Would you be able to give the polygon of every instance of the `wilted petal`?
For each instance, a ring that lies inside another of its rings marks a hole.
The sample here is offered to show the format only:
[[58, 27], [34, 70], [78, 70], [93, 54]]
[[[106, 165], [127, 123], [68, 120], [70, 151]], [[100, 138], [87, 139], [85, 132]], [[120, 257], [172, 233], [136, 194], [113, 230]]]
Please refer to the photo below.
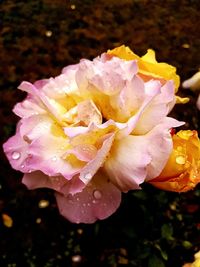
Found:
[[72, 196], [71, 194], [64, 196], [64, 194], [56, 193], [56, 197], [59, 210], [62, 215], [66, 218], [72, 222], [79, 223], [92, 223], [99, 219], [104, 219], [114, 213], [119, 206], [121, 201], [121, 192], [110, 182], [109, 182], [108, 178], [105, 174], [98, 172], [93, 179], [89, 185], [83, 189], [83, 191]]

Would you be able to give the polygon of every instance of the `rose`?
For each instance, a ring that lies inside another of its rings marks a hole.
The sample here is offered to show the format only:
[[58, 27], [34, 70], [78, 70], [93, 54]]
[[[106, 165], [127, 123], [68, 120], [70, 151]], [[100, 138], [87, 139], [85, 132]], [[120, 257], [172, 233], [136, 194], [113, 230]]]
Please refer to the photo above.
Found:
[[161, 174], [155, 179], [148, 181], [153, 185], [161, 189], [166, 190], [178, 192], [184, 192], [193, 189], [196, 185], [196, 184], [200, 182], [200, 141], [198, 135], [196, 131], [184, 130], [186, 131], [179, 131], [177, 134], [173, 135], [173, 150], [167, 163]]
[[121, 191], [126, 192], [132, 189], [138, 189], [145, 180], [157, 177], [164, 167], [172, 149], [172, 139], [169, 129], [183, 124], [166, 116], [175, 102], [173, 81], [168, 81], [163, 84], [159, 80], [153, 79], [145, 82], [138, 73], [138, 66], [136, 61], [132, 60], [128, 61], [107, 54], [103, 54], [92, 61], [83, 60], [78, 64], [64, 68], [63, 73], [57, 77], [39, 81], [33, 84], [26, 82], [22, 83], [18, 88], [28, 93], [26, 99], [14, 107], [14, 112], [21, 118], [17, 126], [16, 134], [4, 144], [4, 150], [13, 168], [24, 173], [23, 182], [29, 189], [44, 187], [53, 188], [56, 192], [56, 197], [59, 209], [62, 215], [73, 222], [91, 223], [98, 219], [106, 218], [118, 208], [121, 200]]

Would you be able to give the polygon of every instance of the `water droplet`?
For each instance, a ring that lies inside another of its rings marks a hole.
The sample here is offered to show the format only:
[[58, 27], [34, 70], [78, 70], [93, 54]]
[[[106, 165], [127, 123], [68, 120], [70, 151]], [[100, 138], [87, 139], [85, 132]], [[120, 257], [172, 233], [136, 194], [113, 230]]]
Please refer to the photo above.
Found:
[[70, 194], [68, 194], [67, 197], [69, 203], [71, 204], [75, 203], [73, 201], [73, 196]]
[[92, 174], [90, 173], [88, 173], [84, 175], [84, 179], [89, 180], [92, 178]]
[[53, 162], [57, 161], [57, 156], [53, 156], [52, 159], [52, 161], [55, 161]]
[[76, 199], [78, 202], [80, 200], [78, 196]]
[[176, 163], [182, 165], [184, 165], [186, 162], [186, 158], [183, 156], [180, 156], [176, 157]]
[[93, 194], [94, 198], [98, 200], [101, 199], [102, 195], [102, 193], [98, 190], [94, 190]]
[[25, 166], [23, 163], [21, 166], [22, 170]]
[[86, 205], [89, 207], [92, 205], [89, 203]]
[[20, 158], [21, 154], [18, 152], [14, 151], [12, 154], [12, 159], [17, 160]]

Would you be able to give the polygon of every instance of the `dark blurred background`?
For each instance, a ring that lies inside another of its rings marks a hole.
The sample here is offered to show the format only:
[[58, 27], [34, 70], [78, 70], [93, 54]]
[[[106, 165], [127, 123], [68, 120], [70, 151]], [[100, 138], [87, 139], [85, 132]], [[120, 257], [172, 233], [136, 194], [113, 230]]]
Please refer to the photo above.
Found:
[[[92, 59], [101, 53], [122, 44], [129, 45], [138, 55], [143, 55], [149, 47], [156, 51], [157, 61], [164, 61], [176, 66], [182, 81], [195, 73], [200, 67], [200, 35], [199, 31], [200, 13], [200, 0], [161, 1], [135, 0], [76, 0], [72, 1], [56, 0], [33, 0], [23, 1], [0, 0], [0, 118], [1, 122], [0, 133], [1, 144], [15, 132], [15, 126], [18, 119], [12, 112], [13, 105], [26, 96], [16, 88], [23, 79], [32, 82], [40, 79], [58, 75], [64, 66], [78, 62], [82, 58]], [[15, 267], [58, 267], [62, 266], [69, 267], [83, 266], [88, 267], [116, 267], [120, 266], [151, 267], [181, 267], [184, 262], [193, 261], [193, 254], [200, 249], [200, 189], [199, 185], [194, 191], [182, 194], [164, 192], [145, 185], [143, 191], [131, 192], [123, 195], [122, 205], [114, 215], [104, 221], [100, 221], [92, 225], [79, 225], [71, 224], [59, 215], [52, 190], [44, 189], [29, 191], [21, 183], [22, 174], [12, 170], [3, 153], [1, 152], [0, 180], [0, 266]], [[180, 89], [179, 94], [183, 96], [189, 95], [191, 100], [187, 105], [175, 107], [172, 115], [176, 118], [187, 122], [184, 127], [199, 130], [200, 126], [200, 115], [195, 106], [197, 93]]]

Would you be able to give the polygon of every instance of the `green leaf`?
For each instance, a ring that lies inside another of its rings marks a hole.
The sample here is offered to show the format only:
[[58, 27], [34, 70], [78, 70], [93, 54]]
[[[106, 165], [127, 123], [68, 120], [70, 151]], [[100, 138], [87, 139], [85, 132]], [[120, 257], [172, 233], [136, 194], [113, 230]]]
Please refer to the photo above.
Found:
[[191, 242], [190, 242], [186, 240], [182, 242], [182, 245], [187, 249], [191, 248], [192, 246]]
[[161, 228], [161, 234], [162, 238], [165, 238], [167, 240], [172, 240], [174, 239], [172, 235], [173, 235], [173, 226], [172, 228], [171, 224], [164, 224]]
[[159, 244], [155, 244], [155, 246], [159, 251], [161, 255], [164, 260], [168, 260], [168, 256], [166, 252], [167, 251], [162, 250], [162, 249]]
[[148, 263], [148, 267], [165, 267], [165, 265], [161, 258], [160, 258], [155, 255], [154, 255], [149, 259]]

